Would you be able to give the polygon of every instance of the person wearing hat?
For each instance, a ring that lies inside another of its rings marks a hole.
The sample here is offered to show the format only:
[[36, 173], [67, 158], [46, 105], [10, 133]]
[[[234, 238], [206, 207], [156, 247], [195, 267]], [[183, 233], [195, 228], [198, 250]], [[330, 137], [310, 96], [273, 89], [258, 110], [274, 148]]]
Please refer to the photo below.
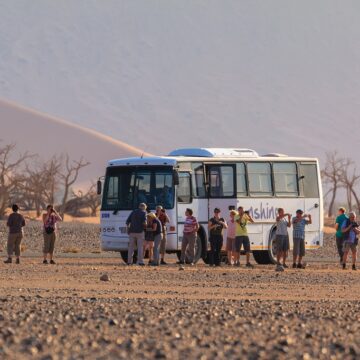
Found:
[[305, 255], [305, 226], [312, 223], [312, 219], [310, 214], [304, 214], [302, 210], [298, 209], [296, 212], [296, 216], [292, 218], [293, 230], [293, 268], [304, 268], [302, 263], [302, 259]]
[[12, 256], [15, 251], [16, 258], [16, 264], [20, 264], [20, 257], [21, 247], [20, 247], [23, 236], [23, 229], [22, 229], [25, 225], [25, 220], [22, 215], [18, 213], [19, 207], [15, 203], [12, 207], [13, 213], [9, 217], [7, 221], [7, 225], [9, 229], [9, 232], [7, 245], [8, 259], [3, 262], [6, 263], [12, 263]]
[[214, 215], [210, 220], [209, 218], [208, 226], [210, 237], [209, 236], [210, 248], [210, 257], [209, 266], [220, 266], [221, 260], [220, 255], [223, 243], [223, 229], [227, 229], [227, 224], [224, 218], [220, 217], [220, 212], [221, 212], [219, 208], [214, 208]]

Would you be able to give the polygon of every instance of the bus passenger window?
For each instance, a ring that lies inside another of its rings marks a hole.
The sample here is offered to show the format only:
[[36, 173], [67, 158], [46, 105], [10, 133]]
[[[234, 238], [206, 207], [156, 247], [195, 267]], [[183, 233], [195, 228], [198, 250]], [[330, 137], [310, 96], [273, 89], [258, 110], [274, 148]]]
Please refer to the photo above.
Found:
[[271, 168], [269, 163], [254, 162], [252, 163], [248, 163], [247, 165], [249, 184], [249, 191], [251, 196], [272, 196]]
[[245, 171], [245, 167], [244, 163], [237, 163], [236, 166], [237, 187], [237, 195], [238, 197], [242, 197], [247, 196], [246, 178]]
[[275, 188], [275, 192], [277, 196], [283, 196], [294, 197], [298, 196], [297, 174], [296, 163], [291, 163], [280, 162], [278, 163], [273, 163], [273, 169]]
[[180, 171], [179, 176], [179, 184], [177, 187], [177, 198], [179, 203], [191, 203], [191, 191], [190, 174], [188, 173], [181, 173]]
[[235, 193], [234, 178], [234, 170], [233, 166], [225, 165], [223, 166], [211, 166], [210, 169], [209, 174], [210, 192], [210, 196], [214, 198], [229, 197], [233, 197]]
[[315, 164], [300, 164], [300, 171], [299, 175], [302, 177], [299, 181], [300, 188], [303, 196], [307, 198], [319, 198], [319, 185], [317, 169], [317, 165]]
[[202, 163], [193, 163], [192, 166], [193, 173], [192, 180], [193, 194], [195, 197], [202, 198], [206, 198], [205, 178], [204, 175], [204, 168]]

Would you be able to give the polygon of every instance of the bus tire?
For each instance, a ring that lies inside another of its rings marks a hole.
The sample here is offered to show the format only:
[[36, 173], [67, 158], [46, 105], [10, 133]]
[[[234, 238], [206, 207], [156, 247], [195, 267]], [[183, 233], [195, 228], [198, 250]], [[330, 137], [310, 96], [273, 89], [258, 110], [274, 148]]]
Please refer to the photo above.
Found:
[[276, 255], [277, 249], [276, 251], [275, 236], [275, 228], [273, 228], [270, 233], [268, 244], [268, 249], [266, 250], [256, 251], [252, 251], [253, 256], [255, 260], [258, 264], [276, 264]]

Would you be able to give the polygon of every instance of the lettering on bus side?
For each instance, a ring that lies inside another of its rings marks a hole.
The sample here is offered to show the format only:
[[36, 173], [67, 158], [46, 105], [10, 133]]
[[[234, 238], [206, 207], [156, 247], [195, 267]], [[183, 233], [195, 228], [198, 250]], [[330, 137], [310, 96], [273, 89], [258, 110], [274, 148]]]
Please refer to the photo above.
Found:
[[108, 213], [102, 213], [102, 218], [110, 218], [110, 214]]
[[249, 213], [254, 220], [274, 220], [275, 222], [276, 216], [276, 212], [277, 208], [273, 206], [269, 206], [269, 204], [263, 205], [262, 201], [259, 207], [254, 207], [252, 206], [248, 209]]

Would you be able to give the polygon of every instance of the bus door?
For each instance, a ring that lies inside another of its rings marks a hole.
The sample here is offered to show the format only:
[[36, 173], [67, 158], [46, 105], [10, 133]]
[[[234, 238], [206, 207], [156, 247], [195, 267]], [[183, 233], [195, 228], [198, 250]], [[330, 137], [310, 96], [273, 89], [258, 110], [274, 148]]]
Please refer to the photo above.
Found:
[[300, 193], [304, 198], [304, 210], [306, 214], [311, 214], [312, 218], [312, 224], [307, 226], [305, 230], [311, 235], [306, 237], [312, 240], [306, 244], [308, 246], [321, 245], [322, 240], [320, 234], [321, 236], [322, 222], [322, 204], [321, 204], [318, 174], [317, 163], [304, 163], [299, 163], [299, 181]]
[[220, 208], [221, 212], [221, 216], [225, 219], [228, 219], [229, 209], [236, 207], [236, 200], [235, 177], [236, 175], [235, 164], [206, 164], [207, 184], [208, 208], [208, 214], [209, 218], [213, 216], [213, 211], [215, 207]]

